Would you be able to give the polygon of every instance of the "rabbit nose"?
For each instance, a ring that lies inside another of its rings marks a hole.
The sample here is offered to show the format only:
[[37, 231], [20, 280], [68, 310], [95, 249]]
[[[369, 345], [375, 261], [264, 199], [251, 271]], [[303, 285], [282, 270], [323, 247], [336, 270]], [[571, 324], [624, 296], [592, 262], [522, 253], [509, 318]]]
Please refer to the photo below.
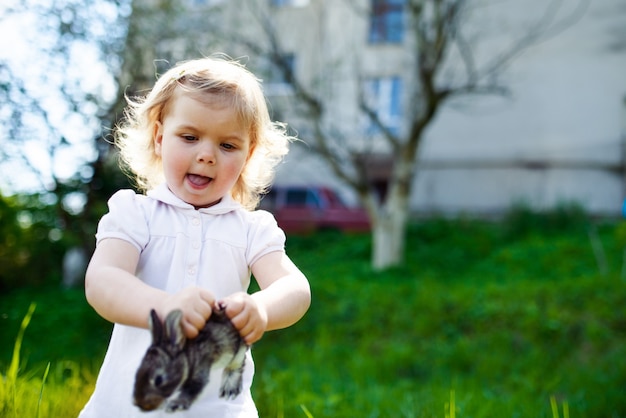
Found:
[[160, 407], [164, 399], [160, 397], [151, 396], [147, 396], [147, 397], [141, 400], [142, 401], [135, 400], [134, 404], [143, 411], [147, 412], [148, 411], [152, 411]]

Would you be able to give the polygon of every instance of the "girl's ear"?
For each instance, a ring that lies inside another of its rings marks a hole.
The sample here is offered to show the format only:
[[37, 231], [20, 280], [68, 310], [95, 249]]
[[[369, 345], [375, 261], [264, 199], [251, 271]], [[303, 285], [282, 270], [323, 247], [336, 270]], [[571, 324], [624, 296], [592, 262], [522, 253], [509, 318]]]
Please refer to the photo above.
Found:
[[154, 131], [153, 138], [155, 154], [159, 157], [161, 157], [162, 142], [163, 136], [163, 126], [161, 122], [160, 121], [156, 121], [154, 125]]

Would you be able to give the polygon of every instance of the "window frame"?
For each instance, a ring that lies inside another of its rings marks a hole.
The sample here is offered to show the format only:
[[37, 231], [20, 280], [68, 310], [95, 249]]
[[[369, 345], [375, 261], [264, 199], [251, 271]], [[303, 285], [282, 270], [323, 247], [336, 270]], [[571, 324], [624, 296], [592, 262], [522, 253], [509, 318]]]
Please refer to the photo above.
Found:
[[[383, 77], [372, 77], [363, 81], [363, 92], [365, 96], [365, 102], [376, 115], [385, 128], [390, 131], [393, 135], [399, 135], [402, 127], [403, 119], [403, 100], [402, 96], [403, 88], [403, 79], [399, 76], [398, 75]], [[367, 135], [373, 136], [381, 133], [381, 128], [368, 116], [365, 131]]]
[[405, 12], [406, 0], [371, 0], [371, 6], [369, 23], [368, 40], [369, 44], [383, 44], [387, 43], [394, 44], [398, 44], [404, 42], [405, 30]]
[[[267, 68], [266, 79], [264, 82], [264, 88], [267, 94], [271, 96], [289, 95], [293, 93], [293, 86], [291, 82], [285, 78], [275, 62], [271, 61], [267, 61]], [[286, 60], [294, 77], [296, 77], [297, 65], [297, 57], [295, 53], [285, 53], [280, 59]]]
[[270, 0], [270, 5], [273, 7], [279, 8], [284, 7], [304, 7], [309, 5], [310, 0]]

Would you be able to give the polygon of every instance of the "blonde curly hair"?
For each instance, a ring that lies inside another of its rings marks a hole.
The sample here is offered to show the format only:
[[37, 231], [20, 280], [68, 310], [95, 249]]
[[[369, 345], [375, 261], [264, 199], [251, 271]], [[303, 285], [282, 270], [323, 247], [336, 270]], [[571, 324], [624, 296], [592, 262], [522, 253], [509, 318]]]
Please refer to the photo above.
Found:
[[153, 88], [145, 97], [139, 98], [126, 97], [128, 104], [123, 121], [117, 127], [115, 139], [119, 151], [122, 166], [136, 182], [138, 187], [143, 191], [149, 190], [164, 182], [162, 162], [155, 152], [154, 144], [155, 124], [162, 121], [176, 89], [182, 89], [194, 95], [225, 100], [232, 105], [244, 125], [249, 127], [251, 151], [245, 167], [232, 190], [232, 197], [247, 209], [252, 210], [257, 206], [261, 194], [267, 190], [273, 179], [276, 166], [288, 152], [288, 145], [293, 138], [288, 135], [284, 124], [271, 121], [259, 80], [239, 62], [223, 58], [204, 58], [180, 63], [169, 70], [158, 79]]

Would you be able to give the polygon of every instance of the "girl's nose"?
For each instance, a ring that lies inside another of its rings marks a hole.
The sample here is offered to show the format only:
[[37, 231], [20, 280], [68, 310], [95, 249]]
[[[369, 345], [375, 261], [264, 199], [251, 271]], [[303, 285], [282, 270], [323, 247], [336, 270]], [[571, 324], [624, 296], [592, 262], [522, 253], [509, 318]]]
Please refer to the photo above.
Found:
[[213, 165], [216, 161], [216, 155], [215, 150], [212, 144], [202, 144], [198, 152], [196, 157], [198, 162]]

